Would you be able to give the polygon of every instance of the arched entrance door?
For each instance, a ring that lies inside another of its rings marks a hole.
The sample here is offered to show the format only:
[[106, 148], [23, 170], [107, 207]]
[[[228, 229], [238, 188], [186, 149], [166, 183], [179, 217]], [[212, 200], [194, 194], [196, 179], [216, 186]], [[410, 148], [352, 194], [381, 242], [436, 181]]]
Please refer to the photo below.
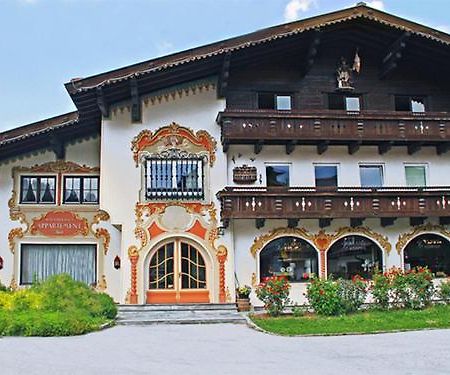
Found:
[[148, 280], [147, 303], [210, 303], [207, 279], [207, 269], [205, 261], [201, 253], [196, 247], [189, 243], [180, 239], [175, 240], [161, 245], [153, 254], [149, 262], [148, 275]]

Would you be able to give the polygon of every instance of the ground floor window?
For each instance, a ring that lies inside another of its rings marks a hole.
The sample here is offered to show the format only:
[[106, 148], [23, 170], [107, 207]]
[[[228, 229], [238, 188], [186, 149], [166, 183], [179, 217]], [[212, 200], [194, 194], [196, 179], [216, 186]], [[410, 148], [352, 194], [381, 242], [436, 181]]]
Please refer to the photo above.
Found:
[[260, 276], [262, 283], [269, 277], [283, 277], [292, 282], [308, 281], [313, 274], [318, 275], [318, 255], [314, 247], [304, 240], [294, 237], [282, 237], [272, 241], [265, 246], [260, 253]]
[[21, 284], [30, 284], [35, 279], [42, 281], [55, 274], [67, 273], [76, 280], [84, 282], [90, 285], [95, 284], [96, 280], [96, 245], [74, 244], [23, 244], [21, 247], [21, 261], [20, 280]]
[[335, 242], [327, 252], [327, 258], [328, 276], [340, 277], [349, 279], [356, 275], [359, 275], [370, 279], [376, 270], [382, 270], [382, 252], [378, 245], [370, 239], [360, 236], [347, 236]]
[[427, 267], [434, 273], [445, 273], [446, 275], [450, 275], [450, 243], [448, 240], [441, 236], [433, 234], [424, 234], [413, 239], [406, 247], [404, 251], [404, 266], [406, 271], [418, 266]]

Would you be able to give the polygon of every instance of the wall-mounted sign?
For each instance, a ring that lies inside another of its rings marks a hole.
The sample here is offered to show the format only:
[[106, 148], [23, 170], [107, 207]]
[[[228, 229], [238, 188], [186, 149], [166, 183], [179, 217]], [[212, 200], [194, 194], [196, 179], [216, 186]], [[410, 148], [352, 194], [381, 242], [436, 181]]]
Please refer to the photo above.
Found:
[[87, 219], [81, 218], [75, 213], [68, 211], [50, 211], [39, 218], [35, 218], [31, 227], [31, 233], [34, 234], [40, 233], [46, 236], [74, 236], [79, 234], [86, 236], [89, 232], [89, 227]]

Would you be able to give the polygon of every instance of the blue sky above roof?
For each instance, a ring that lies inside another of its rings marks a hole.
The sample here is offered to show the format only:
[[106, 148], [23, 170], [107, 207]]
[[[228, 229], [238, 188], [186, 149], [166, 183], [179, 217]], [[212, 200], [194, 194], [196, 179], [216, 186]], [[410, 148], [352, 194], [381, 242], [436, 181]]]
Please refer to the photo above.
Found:
[[[76, 109], [62, 84], [73, 78], [89, 76], [135, 63], [155, 57], [239, 35], [281, 23], [309, 17], [352, 6], [357, 3], [346, 0], [155, 0], [0, 0], [0, 48], [2, 52], [0, 62], [0, 131], [5, 130]], [[450, 28], [450, 2], [446, 0], [417, 1], [413, 0], [373, 0], [366, 3], [390, 13], [449, 32]]]

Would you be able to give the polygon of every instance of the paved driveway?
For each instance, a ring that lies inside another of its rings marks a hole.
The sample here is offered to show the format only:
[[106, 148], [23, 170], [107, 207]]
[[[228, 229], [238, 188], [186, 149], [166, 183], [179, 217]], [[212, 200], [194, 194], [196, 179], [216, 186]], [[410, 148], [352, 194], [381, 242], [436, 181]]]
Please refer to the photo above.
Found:
[[223, 374], [251, 375], [322, 374], [385, 374], [450, 374], [450, 330], [442, 330], [361, 336], [288, 338], [263, 334], [241, 325], [165, 325], [141, 327], [130, 327], [120, 326], [105, 331], [78, 337], [60, 338], [0, 338], [0, 375], [19, 374], [29, 375], [36, 374], [81, 374], [85, 375], [118, 374], [175, 374], [179, 375], [200, 374], [216, 375]]

